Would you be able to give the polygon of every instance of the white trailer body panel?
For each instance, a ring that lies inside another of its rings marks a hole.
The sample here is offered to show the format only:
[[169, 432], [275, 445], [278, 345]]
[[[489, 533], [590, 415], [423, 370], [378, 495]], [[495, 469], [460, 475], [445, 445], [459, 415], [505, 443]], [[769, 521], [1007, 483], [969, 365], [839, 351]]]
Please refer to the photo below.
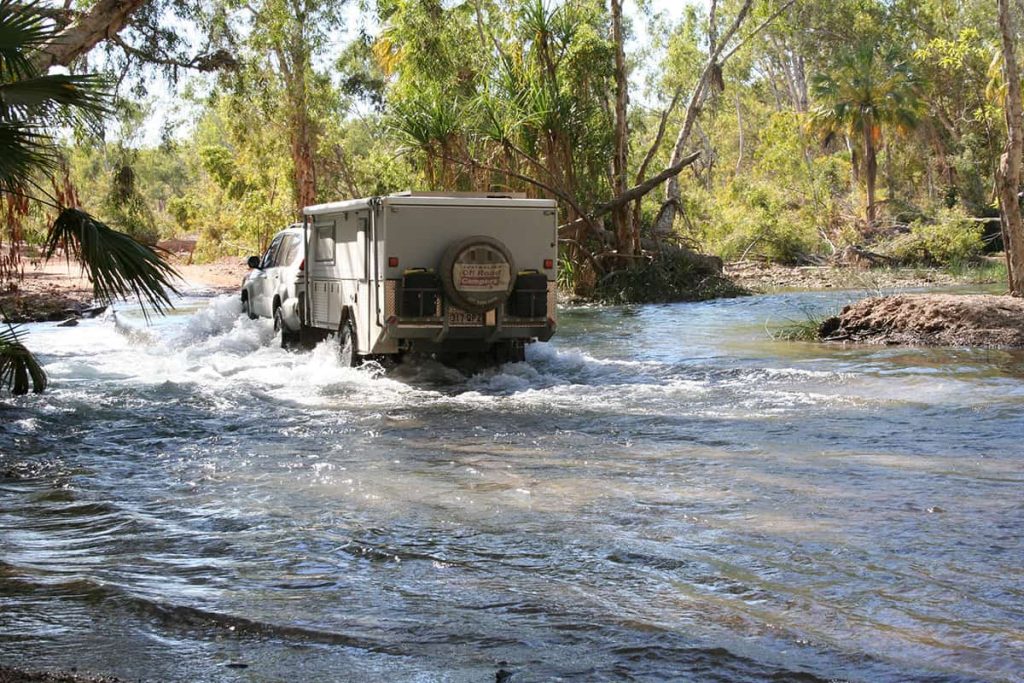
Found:
[[[447, 343], [491, 345], [499, 340], [524, 343], [537, 338], [547, 339], [554, 331], [554, 284], [557, 260], [557, 210], [554, 201], [498, 198], [418, 196], [395, 196], [330, 203], [306, 208], [306, 300], [302, 307], [304, 324], [323, 332], [337, 332], [346, 316], [355, 324], [356, 350], [360, 355], [396, 353], [414, 343], [432, 344], [441, 349]], [[519, 320], [518, 326], [504, 326], [506, 307], [503, 302], [461, 320], [454, 332], [449, 324], [460, 313], [444, 294], [439, 294], [438, 317], [423, 316], [411, 321], [401, 310], [402, 292], [410, 273], [436, 273], [452, 245], [475, 236], [497, 241], [504, 247], [501, 267], [509, 270], [510, 289], [518, 274], [528, 270], [533, 278], [548, 282], [550, 304], [542, 322]]]
[[[458, 240], [477, 235], [485, 235], [499, 240], [509, 249], [514, 259], [513, 275], [520, 270], [531, 269], [542, 271], [545, 259], [557, 259], [557, 239], [555, 209], [550, 202], [536, 201], [527, 206], [512, 204], [493, 206], [458, 203], [436, 204], [412, 204], [410, 200], [398, 201], [385, 201], [385, 230], [387, 258], [398, 258], [398, 268], [389, 268], [384, 260], [386, 278], [400, 278], [404, 270], [411, 268], [436, 269], [449, 245]], [[554, 272], [551, 268], [550, 274], [553, 281]]]
[[[366, 306], [360, 306], [360, 302], [370, 302], [376, 283], [369, 255], [372, 244], [372, 212], [366, 203], [349, 202], [351, 209], [319, 213], [309, 217], [306, 225], [307, 233], [308, 320], [311, 327], [333, 332], [339, 329], [346, 309], [356, 313]], [[356, 330], [361, 332], [357, 352], [369, 354], [370, 316], [364, 315], [355, 318]]]

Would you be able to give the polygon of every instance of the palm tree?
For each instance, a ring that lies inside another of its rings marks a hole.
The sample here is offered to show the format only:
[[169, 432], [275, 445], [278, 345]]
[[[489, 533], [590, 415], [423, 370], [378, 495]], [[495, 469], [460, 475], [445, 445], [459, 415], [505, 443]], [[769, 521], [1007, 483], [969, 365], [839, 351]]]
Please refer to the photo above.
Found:
[[[154, 250], [111, 228], [79, 208], [62, 206], [42, 189], [38, 180], [53, 174], [59, 164], [59, 153], [50, 131], [53, 127], [70, 124], [98, 124], [109, 111], [110, 96], [102, 78], [94, 74], [79, 75], [41, 74], [34, 59], [39, 49], [55, 38], [56, 28], [45, 16], [39, 4], [20, 4], [11, 0], [0, 0], [0, 201], [28, 199], [46, 204], [57, 212], [43, 251], [49, 259], [60, 249], [80, 262], [93, 287], [96, 298], [107, 303], [115, 298], [136, 297], [144, 308], [161, 313], [172, 305], [169, 296], [176, 291], [170, 282], [179, 276]], [[46, 377], [38, 363], [26, 349], [13, 325], [0, 332], [0, 385], [20, 394], [45, 389]]]
[[895, 47], [883, 47], [874, 42], [842, 55], [829, 73], [818, 75], [812, 79], [811, 92], [820, 103], [812, 110], [812, 120], [824, 129], [827, 134], [843, 133], [852, 138], [860, 138], [863, 168], [867, 192], [867, 228], [872, 229], [876, 220], [877, 151], [882, 140], [882, 126], [905, 130], [913, 128], [918, 123], [922, 100], [918, 94], [918, 82], [908, 62], [903, 59]]

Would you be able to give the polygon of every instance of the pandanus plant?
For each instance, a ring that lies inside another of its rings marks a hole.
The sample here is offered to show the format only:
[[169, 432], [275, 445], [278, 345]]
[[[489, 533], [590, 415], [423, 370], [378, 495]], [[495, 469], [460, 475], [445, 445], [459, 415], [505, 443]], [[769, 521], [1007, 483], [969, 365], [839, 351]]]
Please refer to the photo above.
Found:
[[[110, 227], [78, 207], [65, 206], [43, 190], [40, 181], [53, 176], [60, 164], [60, 154], [51, 131], [63, 125], [99, 125], [110, 112], [111, 95], [103, 78], [95, 74], [44, 74], [37, 65], [39, 52], [57, 37], [58, 30], [39, 5], [0, 0], [0, 203], [26, 199], [46, 205], [56, 214], [43, 250], [49, 260], [61, 249], [67, 258], [78, 260], [93, 287], [95, 298], [106, 303], [118, 298], [136, 297], [144, 309], [162, 313], [171, 306], [170, 294], [176, 292], [172, 284], [178, 274], [151, 248]], [[0, 386], [18, 394], [43, 391], [47, 383], [42, 367], [23, 344], [20, 333], [9, 323], [0, 332]]]

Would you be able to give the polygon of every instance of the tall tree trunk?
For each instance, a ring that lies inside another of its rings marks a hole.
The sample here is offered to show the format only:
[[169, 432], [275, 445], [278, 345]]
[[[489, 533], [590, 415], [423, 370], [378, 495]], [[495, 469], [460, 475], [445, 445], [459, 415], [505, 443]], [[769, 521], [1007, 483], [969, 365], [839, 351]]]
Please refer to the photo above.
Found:
[[350, 198], [357, 198], [365, 195], [359, 189], [350, 164], [347, 153], [342, 144], [335, 144], [334, 147], [335, 158], [338, 165], [340, 174]]
[[304, 30], [302, 12], [296, 11], [295, 23], [289, 45], [277, 45], [276, 49], [282, 76], [284, 80], [287, 103], [290, 152], [293, 164], [293, 195], [296, 209], [300, 215], [303, 208], [316, 203], [316, 188], [315, 155], [317, 143], [317, 137], [315, 127], [309, 116], [307, 78], [310, 65], [309, 45], [303, 40]]
[[36, 66], [43, 71], [52, 66], [68, 66], [76, 59], [86, 53], [103, 40], [116, 36], [125, 26], [132, 14], [146, 4], [149, 0], [100, 0], [93, 5], [72, 24], [66, 28], [49, 44], [43, 47], [37, 54], [34, 60]]
[[301, 212], [302, 208], [316, 203], [316, 176], [314, 154], [315, 136], [312, 129], [312, 125], [303, 101], [301, 107], [296, 109], [293, 115], [293, 122], [291, 134], [291, 149], [294, 166], [295, 180], [295, 196], [297, 204], [297, 209]]
[[1024, 225], [1022, 221], [1019, 198], [1022, 157], [1024, 150], [1024, 116], [1021, 98], [1021, 76], [1016, 57], [1016, 39], [1017, 31], [1014, 12], [1009, 0], [997, 0], [1002, 47], [1004, 76], [1007, 85], [1006, 100], [1004, 107], [1008, 136], [996, 175], [997, 192], [999, 200], [1001, 224], [1007, 261], [1010, 293], [1015, 296], [1024, 296]]
[[865, 123], [863, 131], [864, 143], [864, 156], [867, 203], [866, 220], [868, 233], [874, 229], [876, 220], [876, 189], [878, 165], [877, 160], [877, 151], [874, 140], [872, 127], [871, 123]]
[[808, 85], [806, 73], [805, 58], [801, 55], [795, 55], [794, 72], [796, 95], [796, 108], [799, 113], [807, 113], [809, 109], [809, 98]]
[[741, 169], [743, 161], [745, 141], [742, 111], [738, 89], [734, 94], [738, 132], [738, 145], [737, 160], [735, 169], [735, 173], [738, 175]]
[[894, 171], [893, 152], [892, 140], [882, 142], [885, 153], [885, 171], [886, 195], [887, 201], [892, 202], [896, 195], [896, 187]]
[[[628, 81], [626, 67], [622, 26], [622, 7], [621, 0], [611, 0], [611, 13], [613, 37], [615, 48], [615, 70], [614, 146], [612, 164], [612, 196], [620, 196], [627, 190], [628, 184], [627, 173], [629, 132], [627, 116], [628, 98]], [[612, 212], [612, 219], [616, 240], [616, 247], [620, 254], [635, 254], [639, 245], [633, 244], [633, 232], [630, 217], [631, 207], [630, 203], [624, 203]]]
[[844, 141], [851, 156], [851, 177], [854, 191], [859, 188], [861, 175], [861, 162], [860, 155], [857, 148], [853, 143], [849, 136], [844, 136]]

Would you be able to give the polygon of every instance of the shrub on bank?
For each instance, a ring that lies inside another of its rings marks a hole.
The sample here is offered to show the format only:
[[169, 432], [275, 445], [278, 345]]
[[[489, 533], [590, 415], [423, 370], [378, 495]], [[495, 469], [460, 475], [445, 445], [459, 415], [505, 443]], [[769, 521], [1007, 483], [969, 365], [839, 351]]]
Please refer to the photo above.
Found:
[[954, 267], [973, 261], [982, 253], [984, 228], [982, 224], [971, 220], [960, 207], [940, 209], [933, 220], [919, 219], [911, 223], [909, 233], [893, 238], [883, 249], [891, 257], [903, 264]]
[[679, 301], [696, 301], [722, 297], [733, 297], [750, 293], [722, 275], [719, 263], [712, 265], [713, 259], [683, 249], [666, 249], [641, 264], [608, 273], [597, 284], [594, 295], [595, 299], [612, 304], [635, 303], [661, 303]]
[[815, 223], [814, 208], [809, 204], [796, 201], [781, 188], [767, 183], [750, 183], [735, 181], [712, 202], [714, 209], [708, 212], [707, 237], [713, 252], [728, 260], [757, 256], [779, 263], [796, 263], [807, 255], [819, 252], [824, 246]]

